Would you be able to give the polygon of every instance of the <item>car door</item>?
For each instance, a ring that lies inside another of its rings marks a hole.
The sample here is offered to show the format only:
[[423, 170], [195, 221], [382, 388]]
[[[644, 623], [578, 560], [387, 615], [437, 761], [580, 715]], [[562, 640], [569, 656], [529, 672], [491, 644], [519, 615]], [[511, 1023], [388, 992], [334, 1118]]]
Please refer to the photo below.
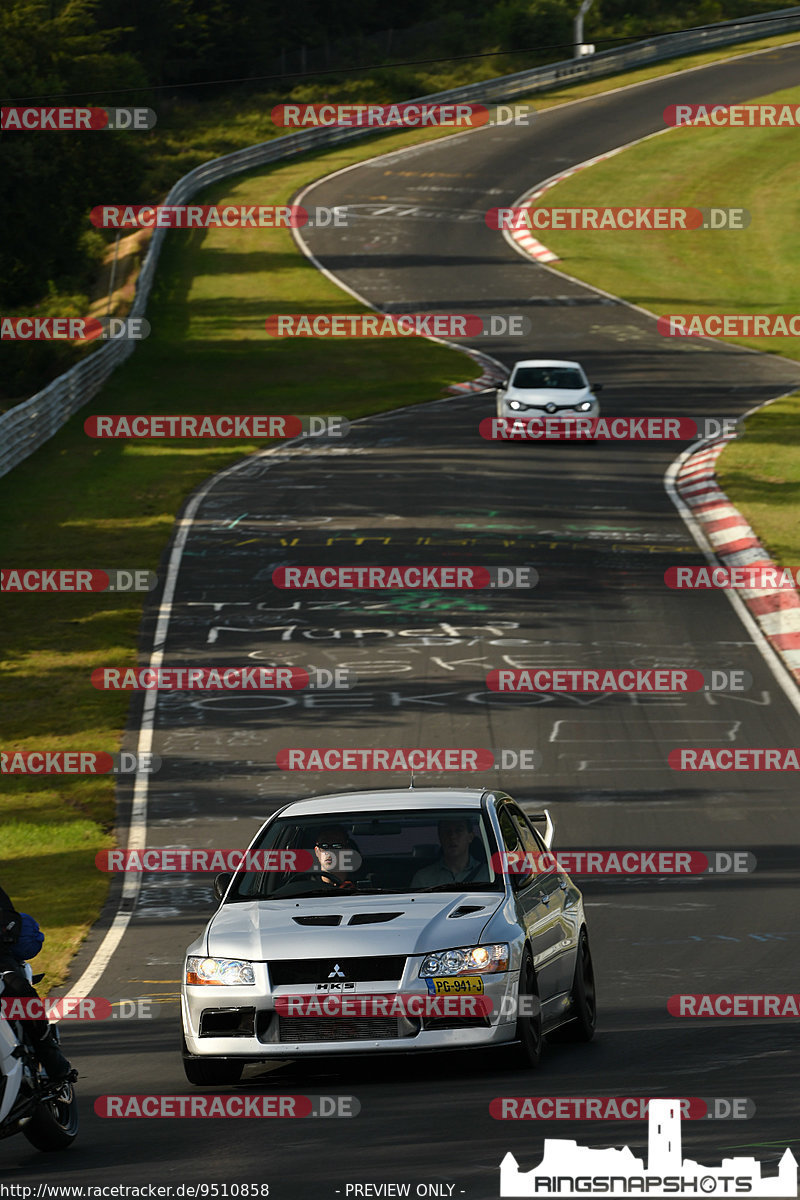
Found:
[[[542, 874], [535, 868], [539, 853], [538, 846], [534, 846], [531, 857], [527, 858], [510, 877], [514, 895], [517, 918], [527, 937], [532, 949], [539, 990], [539, 996], [543, 1007], [552, 996], [558, 993], [558, 977], [557, 952], [561, 938], [558, 915], [552, 911], [552, 898], [548, 889], [542, 886]], [[511, 803], [498, 807], [498, 818], [505, 851], [518, 855], [531, 849], [523, 840], [523, 829], [513, 817]]]
[[543, 949], [543, 977], [547, 980], [548, 996], [555, 996], [571, 989], [574, 969], [574, 947], [576, 935], [565, 907], [568, 896], [568, 883], [564, 873], [558, 870], [554, 855], [548, 852], [532, 824], [518, 805], [510, 804], [509, 808], [511, 817], [519, 833], [522, 846], [531, 861], [539, 864], [535, 886], [540, 900], [548, 915], [546, 945]]

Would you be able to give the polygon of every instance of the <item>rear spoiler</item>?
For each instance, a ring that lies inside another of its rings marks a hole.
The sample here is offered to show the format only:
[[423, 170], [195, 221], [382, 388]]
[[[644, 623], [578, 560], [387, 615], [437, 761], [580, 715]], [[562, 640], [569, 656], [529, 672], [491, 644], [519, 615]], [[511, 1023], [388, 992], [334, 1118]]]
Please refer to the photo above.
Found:
[[544, 809], [539, 812], [526, 812], [526, 815], [531, 822], [545, 824], [545, 830], [543, 835], [543, 839], [548, 850], [552, 849], [555, 831], [554, 823], [549, 810]]

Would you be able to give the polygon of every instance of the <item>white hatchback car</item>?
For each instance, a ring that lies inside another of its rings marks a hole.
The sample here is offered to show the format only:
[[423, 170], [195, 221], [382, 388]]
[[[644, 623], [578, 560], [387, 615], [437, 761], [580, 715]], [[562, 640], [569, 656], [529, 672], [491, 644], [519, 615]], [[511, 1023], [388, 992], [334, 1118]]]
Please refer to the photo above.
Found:
[[[236, 875], [218, 875], [214, 888], [221, 906], [187, 952], [182, 989], [183, 1059], [187, 1079], [198, 1086], [236, 1083], [246, 1064], [316, 1055], [424, 1051], [505, 1046], [516, 1066], [533, 1067], [539, 1060], [543, 1035], [557, 1030], [568, 1040], [589, 1041], [595, 1029], [595, 987], [581, 893], [549, 852], [554, 827], [547, 811], [533, 818], [546, 826], [544, 837], [510, 796], [497, 790], [413, 789], [329, 795], [292, 802], [274, 813], [259, 831]], [[289, 870], [275, 867], [277, 855], [296, 856]], [[333, 861], [341, 854], [352, 856], [345, 870]]]
[[507, 380], [497, 388], [497, 417], [546, 416], [555, 418], [598, 417], [600, 410], [595, 392], [602, 390], [602, 385], [591, 386], [580, 364], [574, 361], [539, 359], [530, 359], [515, 363]]

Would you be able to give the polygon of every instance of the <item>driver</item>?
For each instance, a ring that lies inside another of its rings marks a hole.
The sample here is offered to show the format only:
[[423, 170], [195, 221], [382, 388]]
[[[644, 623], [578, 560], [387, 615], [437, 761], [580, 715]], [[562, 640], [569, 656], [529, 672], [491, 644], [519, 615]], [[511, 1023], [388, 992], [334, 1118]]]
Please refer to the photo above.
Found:
[[[318, 830], [314, 842], [314, 850], [323, 882], [345, 890], [353, 890], [360, 869], [361, 861], [355, 844], [341, 825], [331, 825]], [[349, 852], [347, 862], [354, 865], [342, 866], [342, 853]]]

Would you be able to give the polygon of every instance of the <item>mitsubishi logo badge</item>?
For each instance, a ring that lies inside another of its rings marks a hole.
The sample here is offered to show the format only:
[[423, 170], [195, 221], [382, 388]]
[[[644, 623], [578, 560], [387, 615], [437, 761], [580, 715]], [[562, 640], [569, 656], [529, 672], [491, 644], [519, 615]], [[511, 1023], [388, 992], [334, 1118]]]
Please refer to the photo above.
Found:
[[341, 969], [337, 962], [334, 966], [333, 970], [329, 973], [328, 978], [329, 979], [336, 977], [341, 978], [345, 978], [345, 973]]

